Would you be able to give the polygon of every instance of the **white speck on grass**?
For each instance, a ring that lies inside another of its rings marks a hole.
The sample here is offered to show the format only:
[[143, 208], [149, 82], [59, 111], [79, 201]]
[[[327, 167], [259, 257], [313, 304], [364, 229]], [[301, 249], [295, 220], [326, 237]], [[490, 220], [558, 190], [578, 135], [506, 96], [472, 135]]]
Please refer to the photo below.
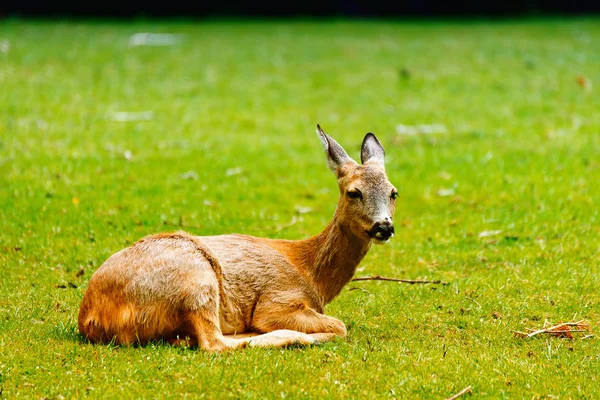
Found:
[[214, 67], [209, 65], [205, 67], [205, 80], [208, 84], [213, 85], [218, 82], [217, 81], [217, 71]]
[[296, 205], [295, 208], [296, 213], [301, 214], [306, 214], [311, 212], [314, 210], [310, 207], [305, 207]]
[[398, 124], [396, 127], [397, 134], [403, 135], [407, 135], [412, 136], [422, 134], [426, 135], [431, 134], [445, 134], [448, 132], [446, 126], [442, 124], [428, 124], [408, 125]]
[[199, 176], [198, 175], [195, 171], [191, 170], [186, 172], [180, 177], [185, 180], [198, 180]]
[[485, 156], [483, 158], [482, 156], [481, 162], [482, 164], [486, 164], [490, 162], [494, 156], [492, 152], [487, 152]]
[[438, 190], [437, 195], [441, 197], [446, 197], [455, 195], [455, 193], [456, 193], [454, 188], [442, 188]]
[[225, 176], [230, 176], [242, 174], [243, 170], [241, 167], [234, 167], [236, 168], [231, 168], [226, 170], [225, 172]]
[[154, 119], [154, 114], [152, 111], [132, 112], [117, 111], [115, 112], [108, 112], [106, 115], [106, 119], [113, 121], [120, 122], [145, 121], [148, 121]]
[[479, 233], [478, 237], [481, 238], [494, 236], [502, 233], [504, 231], [500, 230], [487, 230]]
[[133, 34], [129, 39], [129, 47], [142, 46], [173, 46], [180, 43], [184, 35], [178, 34], [152, 33], [145, 32], [140, 33]]
[[133, 157], [133, 155], [131, 151], [129, 150], [125, 150], [123, 153], [124, 158], [128, 161], [131, 161]]
[[439, 176], [441, 179], [446, 180], [446, 181], [451, 179], [452, 177], [453, 176], [449, 173], [445, 171], [440, 171]]
[[36, 120], [36, 125], [39, 130], [45, 130], [47, 129], [49, 125], [46, 121], [42, 120]]
[[4, 40], [0, 41], [0, 52], [3, 53], [7, 53], [10, 49], [11, 45], [9, 40]]

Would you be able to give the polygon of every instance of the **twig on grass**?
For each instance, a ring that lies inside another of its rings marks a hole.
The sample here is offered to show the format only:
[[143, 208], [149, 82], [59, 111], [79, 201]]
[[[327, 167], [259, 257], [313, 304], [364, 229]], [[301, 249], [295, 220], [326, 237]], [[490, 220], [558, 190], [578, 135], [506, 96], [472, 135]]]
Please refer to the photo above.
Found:
[[350, 286], [349, 291], [357, 290], [361, 290], [361, 291], [366, 293], [372, 296], [373, 296], [373, 293], [372, 293], [365, 289], [361, 287], [351, 287]]
[[454, 400], [463, 395], [467, 393], [471, 393], [471, 386], [467, 386], [467, 387], [463, 389], [459, 392], [447, 398], [446, 400]]
[[428, 280], [418, 280], [402, 279], [396, 278], [384, 277], [377, 275], [378, 276], [359, 277], [353, 278], [352, 281], [364, 281], [371, 280], [390, 281], [403, 283], [414, 284], [438, 284], [447, 285], [447, 283], [437, 280], [432, 281]]
[[[574, 338], [572, 333], [583, 332], [590, 332], [590, 324], [582, 320], [575, 322], [567, 322], [541, 329], [533, 330], [529, 333], [522, 332], [513, 330], [513, 333], [518, 337], [527, 338], [536, 336], [540, 334], [548, 334], [564, 338]], [[570, 328], [574, 326], [574, 329]]]

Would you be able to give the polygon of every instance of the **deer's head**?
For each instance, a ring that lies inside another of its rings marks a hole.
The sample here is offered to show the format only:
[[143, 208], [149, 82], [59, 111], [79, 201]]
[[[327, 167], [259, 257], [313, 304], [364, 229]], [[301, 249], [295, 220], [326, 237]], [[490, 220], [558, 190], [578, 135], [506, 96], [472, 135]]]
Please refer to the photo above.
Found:
[[336, 211], [336, 222], [341, 229], [348, 230], [356, 236], [366, 240], [371, 240], [377, 244], [386, 244], [394, 234], [393, 219], [398, 192], [388, 179], [385, 171], [384, 160], [385, 152], [381, 144], [374, 134], [367, 133], [362, 143], [361, 152], [361, 165], [348, 156], [345, 150], [333, 139], [329, 136], [317, 124], [317, 133], [322, 143], [327, 156], [329, 168], [337, 175], [340, 192], [340, 197]]

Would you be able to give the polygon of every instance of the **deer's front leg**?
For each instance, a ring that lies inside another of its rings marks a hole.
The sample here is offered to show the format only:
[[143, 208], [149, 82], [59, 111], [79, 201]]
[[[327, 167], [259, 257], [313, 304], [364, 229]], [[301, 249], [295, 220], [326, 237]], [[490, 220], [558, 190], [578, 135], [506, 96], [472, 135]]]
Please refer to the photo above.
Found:
[[323, 314], [317, 311], [318, 307], [313, 305], [310, 301], [294, 296], [294, 294], [279, 294], [275, 296], [269, 296], [260, 300], [255, 309], [252, 321], [252, 326], [257, 330], [263, 332], [269, 332], [282, 329], [303, 332], [308, 334], [316, 340], [320, 342], [329, 340], [337, 336], [344, 338], [347, 334], [346, 328], [343, 322], [335, 318]]

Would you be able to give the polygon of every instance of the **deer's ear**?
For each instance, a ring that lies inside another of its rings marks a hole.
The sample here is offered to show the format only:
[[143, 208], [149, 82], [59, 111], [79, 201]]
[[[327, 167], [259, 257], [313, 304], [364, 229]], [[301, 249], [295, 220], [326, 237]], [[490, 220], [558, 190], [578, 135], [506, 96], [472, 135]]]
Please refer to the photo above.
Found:
[[383, 147], [379, 141], [373, 133], [367, 133], [363, 141], [361, 149], [361, 160], [362, 164], [372, 160], [377, 162], [382, 166], [384, 166], [385, 160], [385, 151]]
[[325, 152], [327, 156], [327, 160], [330, 170], [338, 175], [341, 167], [348, 163], [352, 163], [357, 164], [354, 160], [348, 156], [347, 152], [332, 138], [323, 131], [319, 125], [317, 125], [317, 135], [321, 141]]

